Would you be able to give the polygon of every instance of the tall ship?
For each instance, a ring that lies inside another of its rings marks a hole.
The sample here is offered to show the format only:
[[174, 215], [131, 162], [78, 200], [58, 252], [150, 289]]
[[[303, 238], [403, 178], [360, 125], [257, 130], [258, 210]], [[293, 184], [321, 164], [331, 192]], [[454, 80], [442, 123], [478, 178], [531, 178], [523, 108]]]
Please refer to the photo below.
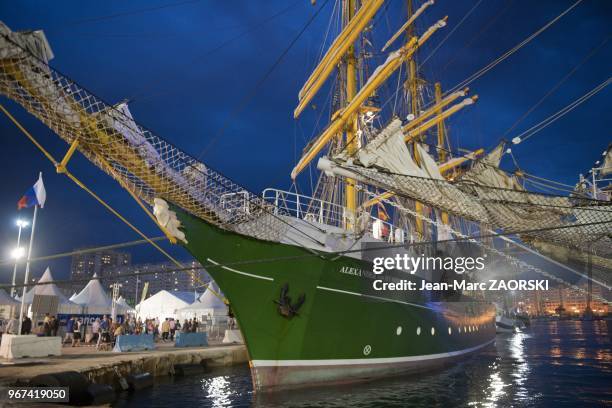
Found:
[[[422, 46], [446, 27], [446, 16], [435, 17], [431, 25], [418, 33], [414, 23], [428, 13], [438, 13], [431, 0], [409, 6], [405, 23], [380, 47], [372, 29], [373, 21], [388, 9], [383, 0], [345, 0], [338, 2], [333, 15], [339, 20], [338, 33], [299, 92], [295, 117], [311, 108], [320, 89], [329, 89], [327, 125], [305, 148], [290, 176], [295, 180], [306, 168], [320, 175], [311, 195], [271, 188], [256, 195], [135, 122], [126, 103], [109, 104], [48, 65], [53, 54], [42, 31], [14, 32], [0, 23], [0, 92], [39, 119], [69, 145], [65, 158], [53, 161], [59, 171], [78, 181], [69, 171], [69, 159], [77, 151], [118, 182], [131, 195], [171, 241], [183, 246], [204, 265], [221, 289], [239, 325], [247, 347], [255, 390], [263, 390], [358, 381], [439, 368], [484, 348], [495, 340], [495, 308], [480, 292], [467, 290], [444, 294], [427, 291], [373, 291], [374, 282], [412, 281], [419, 289], [424, 282], [437, 283], [456, 277], [475, 282], [480, 276], [422, 269], [412, 274], [398, 270], [380, 275], [373, 273], [373, 256], [460, 256], [466, 253], [493, 257], [504, 262], [521, 262], [494, 242], [504, 236], [518, 236], [523, 243], [544, 242], [600, 255], [610, 251], [610, 203], [582, 196], [553, 196], [527, 190], [517, 175], [504, 172], [498, 165], [507, 148], [503, 142], [491, 151], [466, 151], [451, 145], [444, 121], [478, 101], [468, 88], [447, 90], [421, 77], [417, 57]], [[391, 89], [392, 99], [381, 101], [382, 88]]]

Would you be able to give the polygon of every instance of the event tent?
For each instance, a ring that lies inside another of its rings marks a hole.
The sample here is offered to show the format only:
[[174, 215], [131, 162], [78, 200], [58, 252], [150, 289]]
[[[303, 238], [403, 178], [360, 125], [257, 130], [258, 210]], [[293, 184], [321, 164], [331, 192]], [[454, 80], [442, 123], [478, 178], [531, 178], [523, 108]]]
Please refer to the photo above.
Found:
[[8, 305], [19, 304], [20, 302], [10, 296], [7, 292], [2, 289], [0, 289], [0, 305]]
[[96, 274], [78, 294], [70, 299], [73, 302], [82, 306], [84, 314], [108, 314], [111, 312], [112, 304], [111, 298], [106, 294], [100, 281]]
[[117, 299], [116, 303], [119, 313], [135, 313], [135, 309], [129, 305], [125, 299], [121, 296]]
[[191, 304], [198, 298], [198, 294], [195, 292], [186, 292], [161, 290], [145, 300], [139, 303], [136, 307], [137, 315], [143, 319], [150, 318], [158, 318], [160, 321], [166, 318], [177, 318], [177, 311]]
[[[223, 301], [219, 298], [218, 293], [222, 298], [223, 296], [215, 282], [211, 282], [210, 287], [213, 290], [208, 289], [193, 303], [179, 310], [177, 313], [178, 318], [182, 320], [186, 319], [195, 318], [201, 319], [204, 316], [227, 316], [227, 307]], [[213, 293], [213, 291], [217, 293], [218, 294]]]
[[6, 319], [10, 318], [15, 316], [16, 312], [18, 312], [20, 303], [9, 295], [2, 289], [0, 289], [0, 316]]
[[58, 313], [80, 313], [81, 307], [68, 299], [55, 284], [48, 284], [47, 282], [55, 281], [48, 266], [44, 273], [37, 283], [47, 283], [42, 285], [37, 285], [25, 293], [25, 304], [31, 304], [35, 295], [57, 296], [59, 300], [59, 308]]

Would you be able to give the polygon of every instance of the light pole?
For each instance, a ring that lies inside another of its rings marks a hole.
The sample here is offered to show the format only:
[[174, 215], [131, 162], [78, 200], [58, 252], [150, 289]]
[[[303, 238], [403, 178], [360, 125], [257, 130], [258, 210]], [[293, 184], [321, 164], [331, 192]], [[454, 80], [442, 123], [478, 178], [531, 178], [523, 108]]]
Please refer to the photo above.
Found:
[[12, 256], [15, 260], [15, 263], [12, 278], [11, 297], [14, 297], [15, 293], [16, 275], [18, 266], [18, 262], [21, 257], [25, 254], [25, 250], [20, 247], [20, 240], [22, 229], [28, 226], [29, 222], [27, 220], [19, 219], [15, 222], [18, 227], [18, 235], [17, 244], [16, 248], [12, 252]]
[[111, 317], [113, 322], [116, 322], [116, 310], [117, 300], [119, 296], [119, 290], [122, 286], [120, 283], [116, 282], [111, 285], [112, 292], [112, 296]]

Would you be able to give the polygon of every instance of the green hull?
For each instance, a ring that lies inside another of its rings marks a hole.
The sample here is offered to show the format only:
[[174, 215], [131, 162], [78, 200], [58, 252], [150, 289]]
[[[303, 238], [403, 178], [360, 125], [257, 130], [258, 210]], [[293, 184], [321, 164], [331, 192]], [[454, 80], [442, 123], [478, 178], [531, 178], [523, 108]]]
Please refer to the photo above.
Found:
[[[255, 388], [262, 389], [301, 386], [323, 383], [353, 381], [440, 366], [491, 343], [495, 335], [494, 309], [488, 304], [479, 302], [427, 302], [421, 293], [401, 292], [394, 299], [364, 295], [364, 285], [371, 285], [371, 280], [359, 275], [363, 265], [359, 260], [343, 256], [333, 260], [324, 259], [301, 247], [259, 240], [220, 229], [175, 208], [189, 243], [184, 246], [204, 265], [217, 263], [221, 266], [206, 268], [230, 302], [241, 329], [249, 354]], [[289, 286], [288, 295], [295, 301], [304, 293], [305, 299], [296, 316], [290, 318], [280, 315], [277, 302], [284, 284]]]

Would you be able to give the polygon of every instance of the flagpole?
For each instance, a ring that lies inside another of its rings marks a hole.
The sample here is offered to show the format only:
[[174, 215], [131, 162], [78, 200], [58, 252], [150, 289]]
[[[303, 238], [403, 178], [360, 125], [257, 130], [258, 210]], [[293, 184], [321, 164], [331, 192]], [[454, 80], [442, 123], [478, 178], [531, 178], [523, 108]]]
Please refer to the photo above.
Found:
[[[30, 239], [27, 256], [26, 266], [25, 273], [24, 286], [22, 292], [19, 323], [19, 328], [18, 335], [22, 335], [22, 327], [24, 315], [25, 303], [25, 298], [29, 276], [30, 266], [30, 262], [32, 251], [35, 229], [37, 217], [38, 204], [34, 206], [34, 211]], [[39, 174], [39, 179], [43, 176], [41, 171]]]
[[[18, 266], [19, 260], [16, 256], [15, 263], [12, 278], [12, 282], [11, 293], [10, 291], [11, 298], [13, 298], [16, 292], [16, 287], [15, 289], [16, 281], [16, 277]], [[18, 220], [18, 224], [19, 230], [18, 228], [17, 250], [19, 250], [20, 246], [21, 233], [22, 231], [23, 225], [21, 221], [22, 220]]]

